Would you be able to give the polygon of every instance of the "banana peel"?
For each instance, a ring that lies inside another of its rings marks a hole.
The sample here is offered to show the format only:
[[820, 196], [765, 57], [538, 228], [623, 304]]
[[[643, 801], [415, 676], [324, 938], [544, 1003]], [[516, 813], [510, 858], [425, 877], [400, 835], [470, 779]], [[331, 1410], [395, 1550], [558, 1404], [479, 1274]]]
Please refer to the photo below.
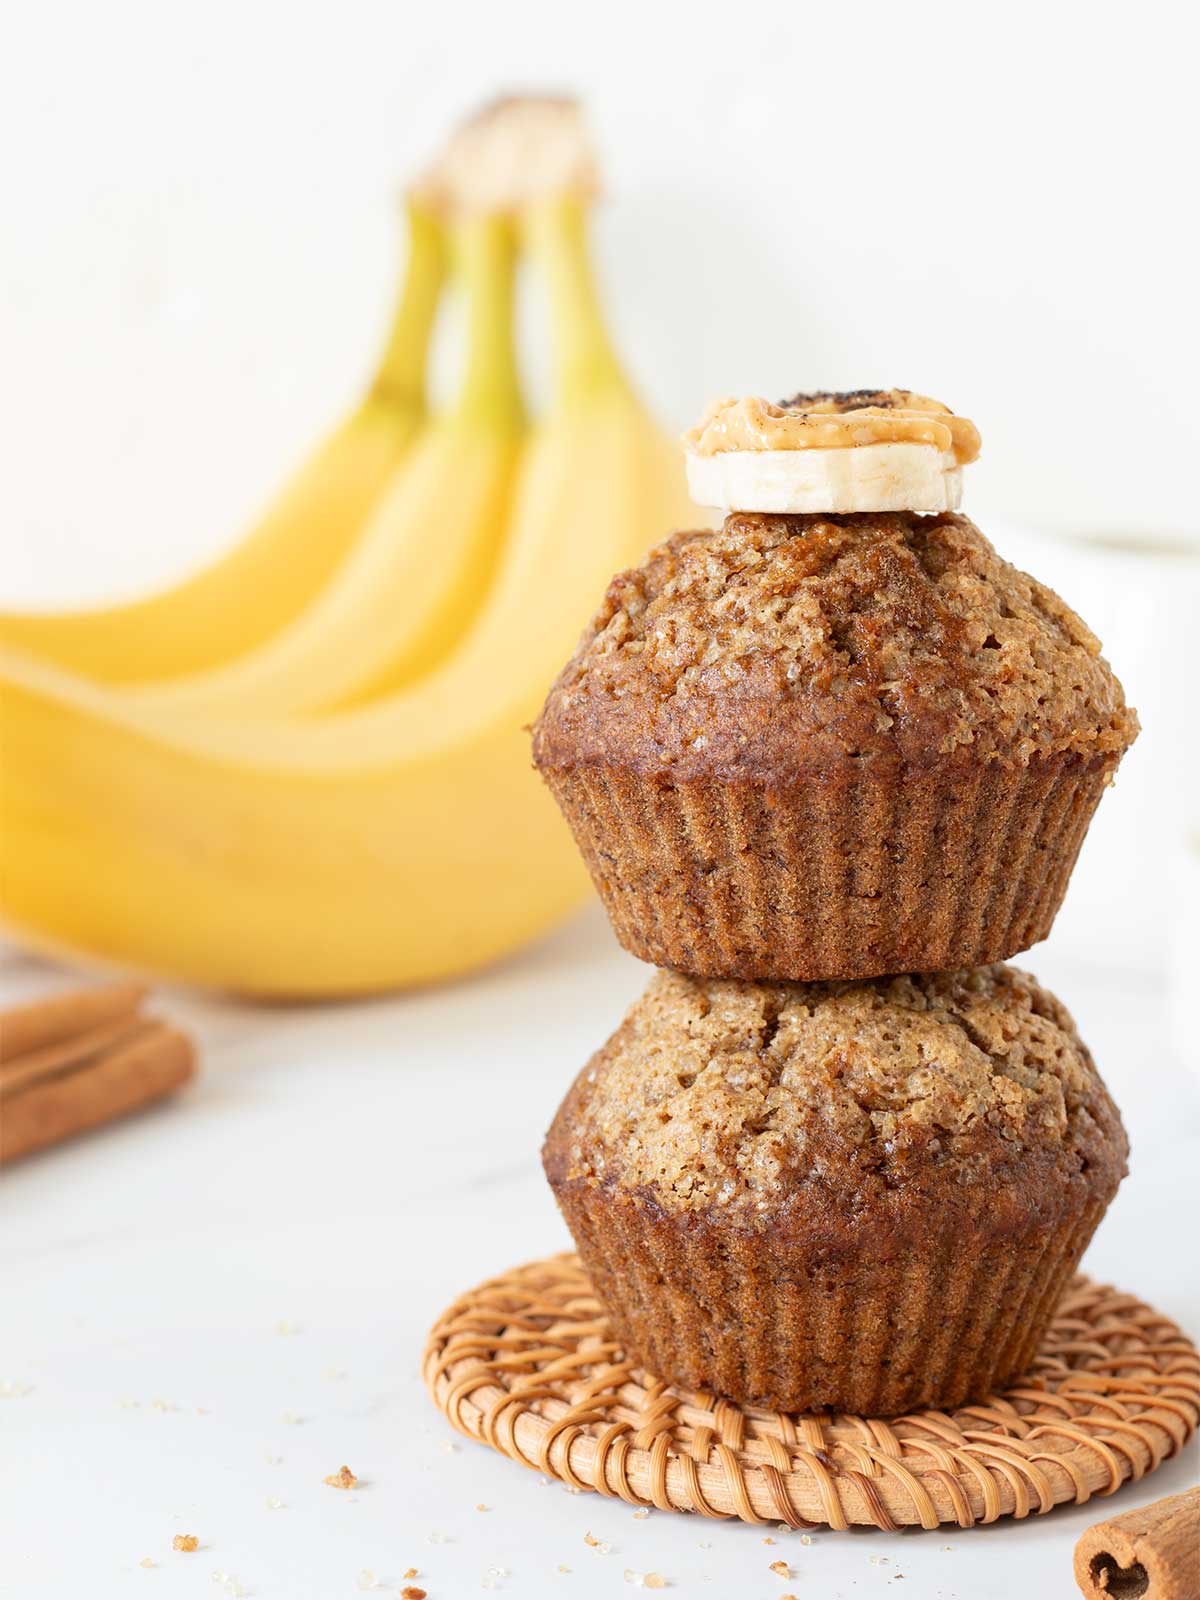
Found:
[[410, 246], [403, 284], [382, 362], [364, 400], [284, 486], [253, 529], [230, 551], [171, 589], [126, 604], [59, 613], [0, 612], [0, 642], [34, 652], [93, 679], [116, 683], [147, 679], [170, 679], [204, 671], [251, 650], [291, 622], [320, 594], [359, 538], [366, 521], [409, 450], [426, 414], [424, 375], [428, 347], [445, 271], [443, 227], [424, 206], [412, 201], [406, 206]]
[[32, 942], [82, 951], [123, 966], [153, 969], [181, 979], [261, 996], [310, 997], [364, 993], [447, 977], [485, 963], [531, 938], [576, 904], [585, 890], [573, 845], [531, 778], [518, 713], [497, 714], [459, 744], [353, 768], [251, 762], [169, 743], [39, 666], [6, 658], [1, 665], [6, 767], [20, 778], [5, 793], [6, 869], [3, 906], [8, 923]]
[[251, 721], [215, 711], [185, 718], [11, 648], [0, 651], [0, 724], [5, 868], [0, 903], [5, 920], [31, 942], [80, 950], [119, 964], [263, 996], [333, 996], [371, 992], [453, 976], [507, 953], [546, 929], [585, 897], [589, 888], [570, 836], [531, 770], [525, 729], [612, 573], [641, 558], [648, 544], [688, 515], [682, 463], [630, 391], [607, 342], [588, 268], [583, 208], [568, 200], [532, 210], [526, 218], [527, 246], [548, 280], [557, 362], [557, 400], [528, 442], [520, 463], [509, 530], [482, 606], [451, 655], [413, 686], [311, 721]]
[[423, 429], [369, 517], [360, 537], [336, 573], [295, 622], [254, 651], [217, 670], [137, 690], [139, 702], [183, 715], [222, 711], [245, 718], [304, 715], [360, 700], [411, 683], [447, 656], [462, 637], [485, 595], [508, 523], [519, 456], [527, 431], [513, 336], [513, 302], [516, 249], [515, 229], [508, 217], [490, 215], [459, 220], [449, 230], [450, 254], [467, 304], [467, 364], [461, 392], [453, 406]]

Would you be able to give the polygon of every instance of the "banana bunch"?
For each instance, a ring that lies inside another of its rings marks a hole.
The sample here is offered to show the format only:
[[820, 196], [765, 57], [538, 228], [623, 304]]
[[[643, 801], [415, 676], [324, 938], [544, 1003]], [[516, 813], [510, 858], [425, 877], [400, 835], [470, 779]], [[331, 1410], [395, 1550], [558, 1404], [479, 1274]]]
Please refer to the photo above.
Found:
[[172, 590], [130, 604], [58, 614], [0, 613], [0, 642], [30, 649], [93, 679], [114, 683], [140, 679], [166, 679], [203, 670], [252, 649], [299, 615], [323, 589], [353, 547], [373, 506], [395, 473], [425, 418], [424, 365], [445, 271], [443, 229], [434, 215], [415, 198], [406, 204], [410, 244], [406, 271], [382, 361], [363, 401], [279, 492], [258, 523], [231, 551]]
[[[574, 907], [589, 891], [570, 838], [530, 769], [525, 728], [612, 572], [640, 558], [649, 543], [690, 516], [679, 455], [632, 394], [606, 334], [587, 255], [590, 184], [569, 107], [509, 102], [460, 134], [430, 196], [413, 203], [413, 247], [396, 327], [371, 398], [291, 487], [269, 520], [225, 561], [165, 596], [103, 614], [0, 618], [0, 909], [26, 941], [262, 996], [330, 996], [375, 991], [459, 974], [516, 948]], [[521, 399], [513, 337], [512, 293], [518, 257], [525, 255], [547, 293], [555, 385], [548, 412], [530, 426]], [[420, 373], [444, 271], [467, 304], [467, 353], [462, 387], [443, 413], [424, 419]]]

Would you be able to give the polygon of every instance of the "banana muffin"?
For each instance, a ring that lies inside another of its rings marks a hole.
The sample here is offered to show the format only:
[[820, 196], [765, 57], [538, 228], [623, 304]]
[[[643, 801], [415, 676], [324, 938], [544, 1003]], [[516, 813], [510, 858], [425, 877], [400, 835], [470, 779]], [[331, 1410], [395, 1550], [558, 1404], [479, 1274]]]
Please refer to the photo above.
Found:
[[656, 1377], [771, 1409], [885, 1415], [976, 1400], [1028, 1369], [1049, 1317], [1126, 1170], [1127, 1144], [1120, 1118], [1065, 1008], [1026, 974], [1000, 965], [959, 973], [893, 977], [868, 983], [756, 984], [661, 973], [573, 1084], [550, 1129], [543, 1154], [546, 1173], [597, 1292], [629, 1353]]
[[1137, 721], [1093, 634], [1057, 595], [1001, 558], [975, 524], [959, 513], [874, 512], [815, 514], [733, 512], [718, 529], [678, 533], [612, 582], [600, 610], [554, 685], [534, 730], [534, 760], [569, 822], [616, 931], [626, 948], [651, 963], [705, 976], [798, 980], [850, 978], [981, 965], [1016, 954], [1048, 934], [1095, 806], [1137, 731]]

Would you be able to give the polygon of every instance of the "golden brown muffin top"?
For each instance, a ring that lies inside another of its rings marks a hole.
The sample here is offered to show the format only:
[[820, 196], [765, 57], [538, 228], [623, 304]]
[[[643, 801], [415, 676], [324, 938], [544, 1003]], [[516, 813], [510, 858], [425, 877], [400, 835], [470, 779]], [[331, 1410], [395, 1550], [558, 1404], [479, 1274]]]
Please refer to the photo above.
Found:
[[602, 762], [683, 778], [796, 777], [867, 760], [922, 764], [958, 753], [1024, 766], [1036, 752], [1115, 762], [1137, 734], [1137, 720], [1090, 630], [1054, 592], [1004, 561], [970, 520], [954, 513], [928, 517], [905, 513], [792, 516], [734, 512], [720, 529], [678, 533], [651, 553], [643, 565], [615, 577], [589, 629], [552, 690], [535, 731], [535, 758], [542, 767]]
[[797, 1195], [824, 1195], [844, 1214], [882, 1192], [959, 1191], [1002, 1176], [1053, 1208], [1081, 1178], [1107, 1199], [1123, 1174], [1127, 1146], [1119, 1116], [1069, 1015], [1033, 978], [1004, 964], [957, 973], [901, 976], [860, 983], [767, 984], [699, 979], [662, 971], [576, 1080], [547, 1138], [546, 1163], [552, 1181], [591, 1181], [638, 1193], [668, 1211], [774, 1211]]

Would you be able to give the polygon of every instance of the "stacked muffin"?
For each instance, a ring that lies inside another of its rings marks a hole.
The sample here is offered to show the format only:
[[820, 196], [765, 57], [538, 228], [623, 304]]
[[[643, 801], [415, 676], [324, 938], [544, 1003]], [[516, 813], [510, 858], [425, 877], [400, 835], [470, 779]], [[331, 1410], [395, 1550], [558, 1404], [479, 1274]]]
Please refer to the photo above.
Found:
[[1055, 1304], [1126, 1169], [1121, 1121], [1065, 1009], [1029, 977], [1000, 963], [1049, 932], [1091, 815], [1138, 725], [1092, 634], [1055, 594], [1004, 562], [957, 506], [962, 467], [979, 449], [974, 428], [924, 397], [891, 391], [722, 403], [689, 438], [689, 473], [696, 497], [731, 509], [720, 529], [677, 534], [610, 585], [603, 606], [552, 690], [534, 732], [535, 761], [562, 806], [622, 943], [664, 970], [572, 1086], [546, 1139], [545, 1169], [595, 1285], [630, 1352], [660, 1377], [772, 1408], [886, 1414], [978, 1398], [1027, 1367]]

